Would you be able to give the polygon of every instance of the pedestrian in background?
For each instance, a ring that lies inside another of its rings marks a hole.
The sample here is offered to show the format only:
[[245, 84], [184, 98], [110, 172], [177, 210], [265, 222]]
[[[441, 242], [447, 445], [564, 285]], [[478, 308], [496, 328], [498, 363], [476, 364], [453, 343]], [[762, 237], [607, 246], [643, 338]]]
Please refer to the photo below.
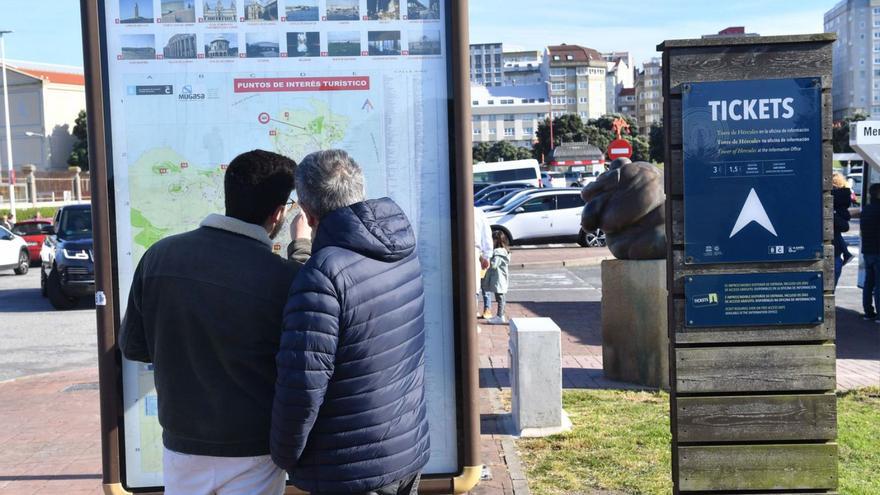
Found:
[[880, 309], [880, 184], [872, 184], [868, 190], [869, 196], [865, 202], [863, 199], [863, 206], [860, 219], [861, 240], [861, 250], [865, 264], [865, 278], [863, 288], [863, 318], [867, 320], [877, 320], [877, 309]]
[[833, 226], [834, 236], [833, 240], [834, 252], [835, 280], [835, 288], [841, 275], [843, 266], [847, 264], [854, 256], [849, 252], [847, 244], [843, 238], [842, 233], [849, 231], [850, 226], [849, 222], [851, 218], [849, 208], [852, 204], [852, 192], [842, 174], [835, 172], [832, 177], [833, 217]]
[[[508, 322], [505, 311], [506, 305], [506, 295], [509, 285], [509, 268], [511, 255], [506, 237], [501, 231], [495, 231], [492, 236], [494, 248], [490, 257], [488, 269], [482, 283], [484, 304], [484, 315], [488, 320], [488, 324], [504, 324]], [[491, 318], [491, 306], [489, 293], [494, 294], [498, 306], [496, 316]]]
[[0, 215], [0, 227], [2, 227], [6, 229], [11, 231], [12, 230], [12, 226], [9, 221], [7, 216], [5, 215]]

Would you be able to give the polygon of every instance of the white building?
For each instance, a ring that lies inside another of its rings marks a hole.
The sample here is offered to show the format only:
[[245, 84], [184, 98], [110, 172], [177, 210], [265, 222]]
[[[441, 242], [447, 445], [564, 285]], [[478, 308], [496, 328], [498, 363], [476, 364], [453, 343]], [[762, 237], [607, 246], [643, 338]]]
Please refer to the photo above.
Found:
[[473, 83], [471, 87], [472, 107], [472, 130], [474, 143], [504, 141], [509, 141], [517, 146], [530, 147], [535, 139], [538, 124], [546, 119], [550, 110], [546, 85], [542, 84], [533, 85], [489, 87]]
[[470, 44], [470, 79], [472, 83], [488, 86], [502, 86], [504, 75], [504, 64], [502, 58], [503, 48], [502, 43], [486, 43], [482, 44]]
[[[86, 108], [84, 78], [81, 68], [16, 61], [7, 61], [7, 71], [13, 156], [13, 165], [19, 171], [24, 164], [34, 164], [41, 170], [66, 170], [68, 158], [74, 142], [72, 132], [78, 112]], [[0, 97], [0, 162], [6, 170], [6, 144], [5, 121], [3, 117], [3, 101]]]
[[662, 125], [663, 115], [662, 59], [657, 57], [643, 64], [643, 69], [638, 72], [635, 83], [636, 117], [639, 132], [646, 135], [652, 124]]
[[544, 80], [542, 72], [543, 55], [541, 51], [535, 50], [502, 52], [503, 69], [502, 76], [502, 81], [503, 85], [529, 85], [542, 84]]
[[833, 79], [832, 83], [833, 117], [836, 121], [859, 112], [880, 117], [880, 0], [842, 0], [824, 15], [824, 31], [837, 33], [837, 39], [833, 46]]
[[606, 62], [597, 50], [576, 45], [563, 45], [548, 46], [545, 51], [542, 70], [545, 80], [549, 82], [553, 112], [554, 117], [566, 114], [577, 114], [584, 120], [600, 117], [607, 113], [606, 100]]
[[616, 52], [611, 54], [602, 54], [607, 63], [606, 72], [606, 108], [610, 112], [617, 108], [617, 97], [623, 89], [634, 88], [634, 71], [630, 62], [631, 58], [627, 52]]

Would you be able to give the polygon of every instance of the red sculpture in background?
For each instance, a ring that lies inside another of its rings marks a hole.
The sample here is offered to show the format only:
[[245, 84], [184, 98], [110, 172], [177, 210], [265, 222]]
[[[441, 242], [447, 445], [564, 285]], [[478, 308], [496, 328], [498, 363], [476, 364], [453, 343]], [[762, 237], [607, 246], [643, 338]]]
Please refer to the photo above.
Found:
[[621, 132], [624, 131], [628, 134], [630, 134], [630, 126], [625, 119], [621, 118], [616, 118], [612, 123], [612, 131], [616, 133], [617, 139], [621, 139]]

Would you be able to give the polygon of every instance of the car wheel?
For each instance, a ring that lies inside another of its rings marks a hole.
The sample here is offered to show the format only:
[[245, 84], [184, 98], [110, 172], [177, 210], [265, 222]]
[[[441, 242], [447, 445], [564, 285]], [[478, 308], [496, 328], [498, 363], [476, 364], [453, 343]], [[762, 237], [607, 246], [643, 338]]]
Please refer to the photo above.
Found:
[[55, 309], [62, 310], [69, 310], [77, 306], [78, 298], [69, 296], [65, 294], [61, 286], [60, 277], [57, 270], [53, 268], [50, 273], [47, 280], [47, 292], [50, 302]]
[[18, 265], [14, 270], [15, 275], [23, 275], [27, 274], [30, 266], [30, 261], [29, 254], [24, 250], [20, 252]]
[[595, 231], [584, 232], [584, 244], [581, 244], [587, 247], [602, 247], [606, 246], [606, 236], [604, 232], [600, 229], [596, 229]]
[[45, 298], [48, 297], [47, 290], [47, 277], [44, 270], [43, 270], [41, 266], [40, 273], [40, 280], [41, 296]]

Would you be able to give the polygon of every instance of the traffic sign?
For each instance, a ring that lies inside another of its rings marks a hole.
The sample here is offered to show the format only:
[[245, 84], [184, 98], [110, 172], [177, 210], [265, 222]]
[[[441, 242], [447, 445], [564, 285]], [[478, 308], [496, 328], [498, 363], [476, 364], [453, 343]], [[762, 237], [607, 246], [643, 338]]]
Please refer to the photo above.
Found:
[[614, 139], [609, 145], [606, 155], [610, 161], [618, 158], [630, 158], [633, 152], [632, 145], [627, 141], [623, 139]]

